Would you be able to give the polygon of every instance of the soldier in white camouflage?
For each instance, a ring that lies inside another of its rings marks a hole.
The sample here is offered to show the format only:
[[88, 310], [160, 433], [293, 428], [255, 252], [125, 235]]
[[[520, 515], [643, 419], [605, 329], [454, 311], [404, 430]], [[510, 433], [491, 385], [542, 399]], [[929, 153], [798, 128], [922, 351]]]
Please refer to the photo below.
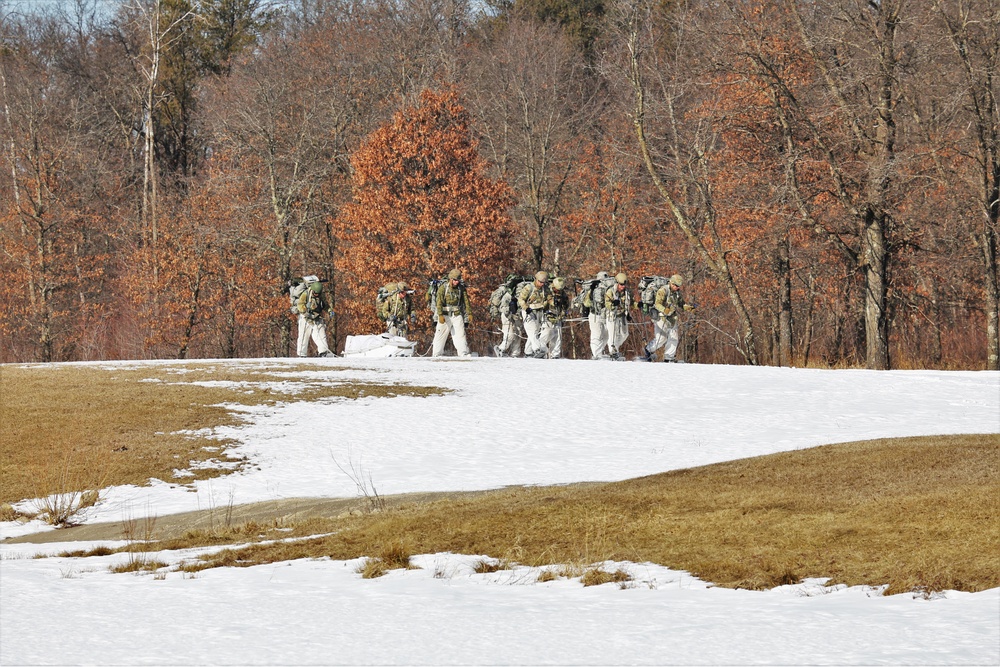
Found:
[[[608, 332], [607, 321], [603, 309], [603, 296], [598, 304], [592, 303], [591, 296], [592, 289], [588, 286], [587, 293], [584, 297], [583, 305], [589, 309], [588, 320], [590, 331], [590, 345], [593, 359], [600, 359], [606, 357], [605, 349], [608, 342]], [[609, 274], [605, 271], [601, 271], [596, 274], [596, 281], [602, 281], [608, 278]]]
[[435, 304], [435, 311], [437, 322], [432, 351], [432, 356], [438, 357], [443, 355], [445, 345], [450, 335], [459, 356], [468, 357], [470, 353], [466, 338], [465, 326], [472, 323], [471, 304], [466, 290], [461, 280], [462, 276], [460, 269], [453, 269], [448, 275], [448, 281], [438, 287]]
[[679, 274], [675, 274], [670, 277], [668, 284], [658, 290], [655, 297], [654, 307], [658, 314], [657, 318], [653, 320], [654, 330], [654, 338], [645, 347], [646, 361], [654, 361], [659, 348], [664, 348], [664, 362], [674, 362], [677, 348], [679, 343], [679, 311], [693, 311], [695, 307], [686, 303], [680, 292], [684, 280]]
[[551, 282], [551, 295], [549, 309], [545, 312], [546, 322], [540, 335], [540, 340], [547, 353], [548, 358], [556, 359], [561, 357], [562, 343], [562, 325], [569, 309], [569, 297], [564, 289], [565, 281], [563, 277], [556, 277]]
[[384, 301], [384, 317], [387, 327], [387, 333], [391, 336], [407, 337], [409, 324], [415, 317], [412, 306], [412, 300], [405, 282], [400, 282], [395, 284], [390, 296]]
[[615, 285], [607, 290], [605, 294], [605, 315], [608, 332], [608, 352], [612, 360], [624, 360], [621, 348], [629, 334], [628, 323], [631, 317], [632, 297], [627, 286], [627, 273], [621, 272], [615, 276]]
[[[522, 326], [520, 313], [517, 307], [517, 300], [513, 293], [514, 287], [506, 290], [502, 298], [498, 309], [500, 313], [501, 329], [503, 336], [502, 342], [493, 348], [497, 357], [518, 357], [521, 353], [521, 347], [519, 331]], [[508, 276], [509, 282], [514, 276]]]
[[542, 328], [549, 323], [544, 313], [551, 308], [552, 293], [548, 283], [548, 274], [544, 271], [538, 271], [533, 282], [523, 287], [517, 297], [518, 306], [521, 312], [526, 335], [525, 352], [525, 357], [546, 358], [546, 350], [541, 340]]
[[328, 347], [325, 321], [324, 317], [329, 307], [320, 281], [312, 282], [296, 300], [296, 308], [299, 314], [298, 323], [297, 357], [308, 357], [309, 343], [311, 338], [317, 349], [318, 357], [333, 357], [337, 356]]

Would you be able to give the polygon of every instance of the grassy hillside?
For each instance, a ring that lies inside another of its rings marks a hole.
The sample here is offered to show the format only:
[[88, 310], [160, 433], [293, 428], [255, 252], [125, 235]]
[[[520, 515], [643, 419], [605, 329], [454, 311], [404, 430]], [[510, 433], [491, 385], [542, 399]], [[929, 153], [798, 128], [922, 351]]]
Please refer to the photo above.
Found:
[[306, 531], [337, 531], [334, 535], [293, 543], [252, 546], [211, 556], [200, 566], [245, 565], [307, 557], [351, 558], [389, 553], [433, 553], [445, 551], [485, 555], [532, 565], [562, 563], [582, 565], [608, 560], [648, 561], [683, 570], [723, 586], [758, 589], [798, 581], [806, 577], [831, 577], [832, 583], [890, 585], [889, 592], [950, 589], [976, 591], [1000, 585], [1000, 435], [879, 440], [829, 446], [719, 464], [614, 483], [575, 486], [507, 489], [468, 499], [444, 501], [307, 524]]
[[[558, 564], [581, 567], [605, 560], [648, 561], [683, 570], [726, 587], [764, 588], [809, 577], [829, 577], [842, 584], [890, 584], [890, 591], [957, 589], [975, 591], [1000, 585], [1000, 434], [866, 441], [777, 454], [611, 483], [510, 489], [428, 502], [381, 505], [376, 498], [366, 499], [368, 512], [293, 521], [247, 519], [210, 530], [196, 529], [151, 548], [258, 541], [250, 546], [224, 551], [188, 567], [195, 569], [224, 565], [245, 565], [304, 557], [351, 558], [370, 555], [405, 563], [406, 554], [452, 551], [535, 565]], [[219, 445], [194, 435], [165, 435], [182, 428], [191, 432], [233, 419], [223, 409], [207, 407], [222, 400], [250, 403], [277, 400], [259, 381], [279, 377], [262, 365], [243, 371], [210, 365], [137, 371], [74, 367], [0, 367], [0, 486], [4, 503], [66, 488], [87, 489], [157, 477], [167, 479], [179, 462], [207, 456], [202, 447]], [[306, 385], [298, 396], [305, 401], [328, 395], [435, 394], [439, 388], [354, 385]], [[191, 379], [238, 379], [247, 383], [239, 390], [170, 383], [178, 372]], [[261, 539], [298, 536], [304, 540], [264, 545]]]

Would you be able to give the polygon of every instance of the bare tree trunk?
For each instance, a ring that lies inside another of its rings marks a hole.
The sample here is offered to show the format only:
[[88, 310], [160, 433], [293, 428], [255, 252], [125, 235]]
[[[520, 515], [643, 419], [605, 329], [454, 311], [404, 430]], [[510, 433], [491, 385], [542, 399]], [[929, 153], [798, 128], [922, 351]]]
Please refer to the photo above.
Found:
[[793, 329], [791, 286], [790, 243], [787, 233], [778, 244], [778, 255], [777, 268], [779, 289], [778, 308], [778, 366], [792, 366], [792, 351]]

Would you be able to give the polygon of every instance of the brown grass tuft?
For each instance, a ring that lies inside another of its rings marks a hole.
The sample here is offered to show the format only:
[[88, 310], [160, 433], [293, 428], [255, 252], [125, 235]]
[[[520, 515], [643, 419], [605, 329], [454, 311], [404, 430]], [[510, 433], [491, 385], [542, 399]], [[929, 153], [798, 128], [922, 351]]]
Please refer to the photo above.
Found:
[[152, 560], [140, 559], [133, 560], [131, 559], [126, 562], [111, 566], [110, 571], [114, 573], [147, 572], [152, 572], [169, 565], [159, 560]]
[[512, 569], [511, 564], [507, 559], [480, 559], [473, 567], [474, 572], [478, 574], [485, 574]]
[[627, 572], [619, 568], [613, 572], [608, 572], [599, 568], [589, 568], [583, 574], [581, 581], [584, 587], [613, 583], [622, 584], [633, 580], [633, 577]]

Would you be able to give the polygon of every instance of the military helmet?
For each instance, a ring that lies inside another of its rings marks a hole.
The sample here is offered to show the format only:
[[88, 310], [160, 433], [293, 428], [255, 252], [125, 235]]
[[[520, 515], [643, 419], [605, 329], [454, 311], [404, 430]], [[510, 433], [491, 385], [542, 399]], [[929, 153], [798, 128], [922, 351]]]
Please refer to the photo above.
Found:
[[564, 287], [565, 281], [563, 277], [555, 277], [552, 282], [552, 287], [555, 289], [560, 290]]
[[599, 279], [605, 279], [609, 277], [609, 275], [607, 271], [601, 271], [597, 273], [596, 277]]
[[539, 271], [534, 275], [535, 280], [539, 282], [544, 283], [548, 282], [548, 273], [544, 271]]
[[448, 278], [451, 280], [460, 280], [462, 276], [461, 270], [456, 268], [449, 271]]
[[400, 281], [398, 284], [396, 284], [395, 290], [398, 292], [402, 292], [406, 290], [407, 286], [405, 282]]
[[398, 290], [398, 285], [395, 283], [389, 283], [384, 286], [385, 292], [392, 294]]
[[673, 274], [669, 280], [670, 284], [674, 285], [678, 287], [683, 286], [683, 279], [681, 275], [677, 274]]
[[627, 281], [627, 274], [623, 272], [619, 272], [615, 277], [616, 283], [624, 285]]
[[319, 294], [322, 290], [322, 283], [317, 281], [310, 284], [309, 287], [313, 292]]

